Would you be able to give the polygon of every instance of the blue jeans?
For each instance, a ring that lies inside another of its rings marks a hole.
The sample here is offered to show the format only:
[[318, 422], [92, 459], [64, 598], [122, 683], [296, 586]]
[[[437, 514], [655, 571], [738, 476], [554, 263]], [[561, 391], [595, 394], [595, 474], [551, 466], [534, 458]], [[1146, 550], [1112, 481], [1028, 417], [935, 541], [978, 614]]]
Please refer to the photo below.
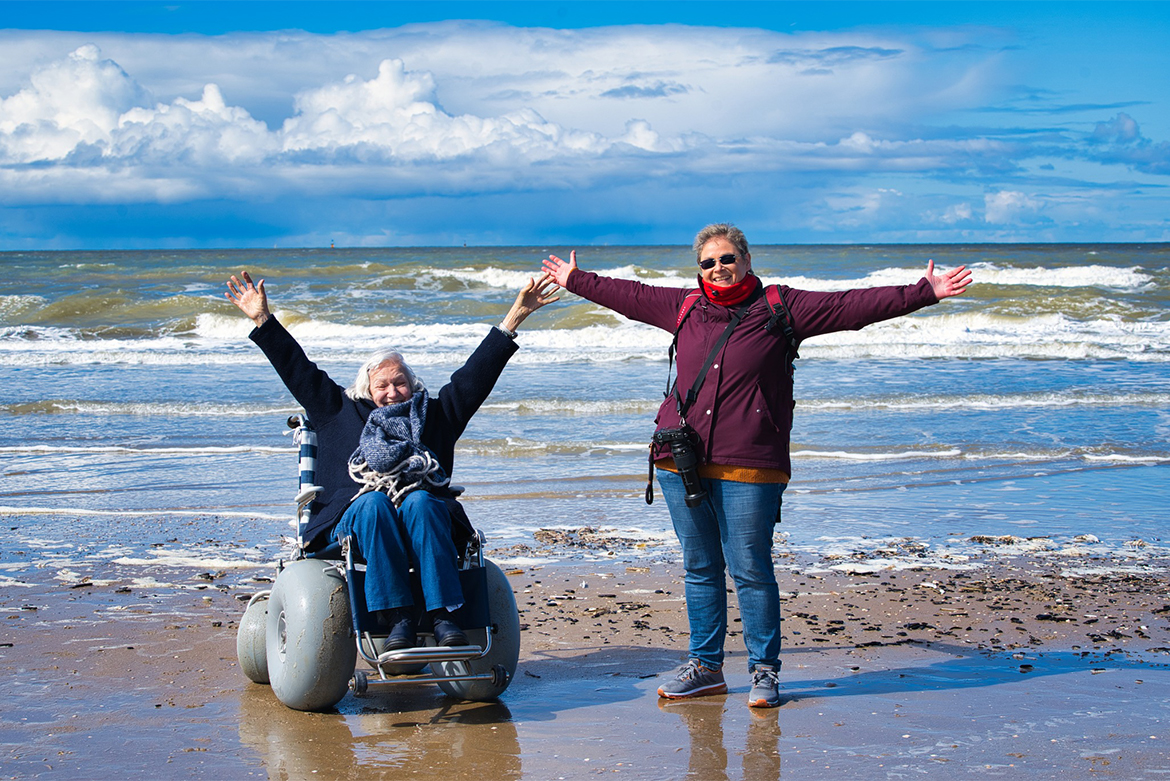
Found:
[[427, 611], [460, 605], [464, 602], [457, 571], [457, 554], [452, 537], [450, 514], [443, 500], [424, 490], [416, 490], [407, 495], [400, 508], [396, 508], [385, 493], [373, 491], [362, 494], [347, 509], [335, 528], [334, 537], [339, 540], [351, 534], [356, 540], [358, 550], [366, 561], [365, 593], [368, 611], [376, 611], [412, 606], [413, 599], [408, 570], [413, 566], [418, 570]]
[[738, 598], [745, 644], [749, 654], [749, 671], [760, 663], [778, 669], [781, 635], [779, 594], [772, 561], [774, 524], [785, 484], [753, 484], [714, 479], [701, 479], [709, 497], [696, 508], [686, 507], [682, 480], [676, 473], [658, 470], [658, 479], [683, 551], [685, 594], [690, 631], [689, 656], [712, 668], [722, 667], [727, 626], [726, 571], [732, 576]]

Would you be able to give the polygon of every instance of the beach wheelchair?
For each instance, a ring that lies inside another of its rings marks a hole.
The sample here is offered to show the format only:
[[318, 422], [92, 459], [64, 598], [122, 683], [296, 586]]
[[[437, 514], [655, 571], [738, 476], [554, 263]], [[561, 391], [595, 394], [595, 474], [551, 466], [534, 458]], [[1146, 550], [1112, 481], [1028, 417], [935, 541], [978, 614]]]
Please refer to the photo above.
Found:
[[[361, 697], [373, 687], [434, 682], [449, 696], [472, 701], [492, 701], [507, 689], [517, 668], [520, 642], [519, 616], [511, 586], [503, 572], [483, 555], [484, 537], [458, 514], [453, 514], [453, 529], [458, 555], [458, 569], [465, 603], [453, 616], [468, 638], [468, 646], [436, 647], [430, 628], [420, 622], [418, 647], [384, 651], [390, 627], [366, 609], [364, 593], [365, 564], [351, 537], [336, 541], [321, 550], [307, 551], [303, 537], [310, 515], [310, 505], [321, 489], [315, 483], [316, 434], [303, 414], [288, 418], [300, 457], [300, 487], [297, 496], [297, 541], [292, 560], [280, 562], [272, 589], [252, 595], [237, 632], [237, 654], [241, 670], [255, 683], [270, 684], [279, 702], [298, 711], [330, 710], [350, 691]], [[358, 656], [371, 670], [356, 670]], [[416, 593], [415, 605], [422, 605], [421, 593]]]

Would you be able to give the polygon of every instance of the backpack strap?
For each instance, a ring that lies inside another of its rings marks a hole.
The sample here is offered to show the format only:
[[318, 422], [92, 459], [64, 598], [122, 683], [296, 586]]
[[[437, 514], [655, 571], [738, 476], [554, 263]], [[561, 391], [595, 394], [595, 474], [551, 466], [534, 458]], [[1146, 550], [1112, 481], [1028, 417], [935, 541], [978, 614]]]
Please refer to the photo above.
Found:
[[679, 332], [682, 324], [702, 295], [701, 289], [696, 289], [686, 293], [678, 312], [672, 341], [668, 351], [668, 364], [667, 387], [663, 397], [669, 397], [672, 387], [670, 381], [674, 358], [676, 352]]
[[798, 352], [799, 343], [796, 338], [789, 311], [782, 291], [779, 285], [770, 285], [765, 288], [765, 297], [772, 314], [765, 328], [769, 333], [779, 327], [788, 344], [787, 369], [790, 377], [794, 375], [794, 360], [799, 357]]
[[716, 358], [727, 342], [732, 332], [746, 315], [749, 309], [762, 295], [758, 286], [746, 300], [731, 310], [731, 316], [728, 324], [707, 357], [692, 386], [687, 392], [685, 400], [677, 389], [677, 378], [674, 386], [671, 391], [675, 398], [680, 421], [685, 425], [685, 417], [690, 408], [697, 399], [698, 393], [706, 377]]
[[702, 296], [701, 290], [695, 289], [687, 293], [680, 306], [676, 321], [675, 330], [676, 335], [687, 315]]
[[[770, 333], [779, 327], [788, 345], [786, 367], [790, 377], [794, 376], [794, 361], [798, 356], [798, 343], [783, 293], [778, 285], [764, 286], [764, 296], [772, 313], [764, 329]], [[668, 397], [677, 390], [670, 384], [670, 377], [677, 345], [679, 331], [683, 323], [703, 294], [700, 289], [688, 291], [679, 307], [673, 339], [668, 352], [668, 372], [667, 389], [664, 395]], [[758, 288], [757, 293], [750, 299], [751, 303], [758, 299]], [[699, 375], [704, 376], [705, 371]]]

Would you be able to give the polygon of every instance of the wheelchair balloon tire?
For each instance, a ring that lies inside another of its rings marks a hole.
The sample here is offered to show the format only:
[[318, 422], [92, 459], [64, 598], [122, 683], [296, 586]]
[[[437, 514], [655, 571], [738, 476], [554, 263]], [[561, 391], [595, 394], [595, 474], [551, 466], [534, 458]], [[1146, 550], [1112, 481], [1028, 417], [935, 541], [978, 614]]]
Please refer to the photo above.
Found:
[[237, 635], [237, 656], [240, 667], [244, 674], [252, 681], [259, 684], [269, 684], [266, 647], [266, 634], [268, 615], [268, 599], [270, 592], [262, 592], [251, 599], [239, 624]]
[[[493, 679], [480, 681], [438, 681], [438, 686], [448, 695], [459, 699], [482, 702], [495, 700], [506, 690], [517, 669], [520, 645], [520, 622], [512, 587], [504, 573], [493, 562], [485, 560], [490, 617], [494, 628], [491, 650], [486, 656], [466, 662], [445, 662], [432, 664], [432, 671], [440, 675], [493, 673]], [[492, 627], [466, 630], [470, 642], [482, 646], [486, 641], [486, 632], [492, 631]]]
[[330, 709], [346, 695], [356, 662], [356, 646], [352, 636], [349, 602], [344, 578], [330, 562], [311, 559], [290, 562], [278, 575], [270, 596], [266, 629], [267, 668], [273, 692], [284, 705], [301, 711], [321, 711]]

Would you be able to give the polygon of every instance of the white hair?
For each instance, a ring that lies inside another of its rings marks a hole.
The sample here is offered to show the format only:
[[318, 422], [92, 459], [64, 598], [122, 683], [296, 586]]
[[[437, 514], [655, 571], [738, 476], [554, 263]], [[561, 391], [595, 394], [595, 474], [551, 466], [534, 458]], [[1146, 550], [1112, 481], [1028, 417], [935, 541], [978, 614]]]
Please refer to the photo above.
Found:
[[370, 374], [379, 367], [387, 362], [399, 366], [409, 381], [413, 394], [425, 389], [425, 385], [417, 376], [405, 361], [401, 353], [392, 348], [383, 348], [370, 357], [359, 369], [352, 385], [345, 390], [346, 395], [353, 400], [372, 400], [370, 389]]
[[717, 223], [706, 226], [696, 236], [693, 243], [693, 247], [697, 260], [702, 260], [701, 254], [704, 246], [709, 241], [716, 238], [726, 238], [735, 248], [737, 253], [741, 258], [747, 256], [749, 252], [748, 243], [744, 234], [740, 229], [729, 223]]

